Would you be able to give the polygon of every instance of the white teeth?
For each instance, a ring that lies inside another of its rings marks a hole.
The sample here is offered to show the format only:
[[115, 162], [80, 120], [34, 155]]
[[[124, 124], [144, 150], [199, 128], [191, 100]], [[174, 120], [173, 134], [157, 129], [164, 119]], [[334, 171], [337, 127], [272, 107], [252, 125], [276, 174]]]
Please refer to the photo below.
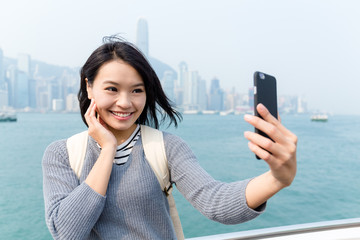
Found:
[[111, 112], [115, 115], [121, 117], [127, 117], [131, 115], [131, 113], [121, 113]]

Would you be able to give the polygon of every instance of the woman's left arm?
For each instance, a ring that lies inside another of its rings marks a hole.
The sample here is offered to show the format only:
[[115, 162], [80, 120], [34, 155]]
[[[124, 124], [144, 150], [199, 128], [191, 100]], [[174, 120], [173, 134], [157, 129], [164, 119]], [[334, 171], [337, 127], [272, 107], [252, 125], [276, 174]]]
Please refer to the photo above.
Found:
[[249, 207], [255, 209], [265, 202], [282, 189], [290, 185], [295, 177], [296, 173], [296, 160], [297, 136], [284, 127], [281, 122], [271, 115], [264, 105], [258, 104], [257, 109], [263, 119], [250, 115], [245, 115], [244, 119], [253, 126], [267, 134], [272, 140], [271, 140], [256, 133], [247, 131], [243, 134], [249, 141], [248, 145], [251, 151], [253, 152], [267, 163], [270, 169], [269, 171], [251, 180], [247, 186], [246, 191], [246, 200]]

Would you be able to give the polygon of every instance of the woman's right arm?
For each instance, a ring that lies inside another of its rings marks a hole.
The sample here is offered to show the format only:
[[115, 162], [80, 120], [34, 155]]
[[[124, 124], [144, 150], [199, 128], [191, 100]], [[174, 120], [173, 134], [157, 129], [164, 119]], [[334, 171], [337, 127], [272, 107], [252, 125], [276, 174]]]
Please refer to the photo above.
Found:
[[46, 217], [46, 221], [50, 231], [55, 239], [83, 239], [87, 237], [96, 223], [100, 215], [105, 204], [105, 197], [114, 157], [116, 149], [116, 139], [112, 133], [95, 116], [96, 105], [93, 101], [85, 115], [86, 120], [89, 126], [89, 135], [93, 137], [98, 143], [102, 149], [98, 158], [84, 182], [80, 184], [75, 174], [69, 164], [68, 156], [65, 141], [55, 143], [49, 146], [45, 152], [43, 160], [44, 193]]
[[96, 105], [93, 99], [85, 115], [86, 122], [87, 122], [89, 127], [88, 131], [90, 136], [94, 138], [101, 147], [101, 151], [100, 155], [86, 179], [85, 181], [93, 190], [105, 197], [107, 189], [109, 180], [116, 151], [117, 141], [115, 137], [107, 128], [106, 124], [100, 118], [96, 118]]
[[79, 185], [79, 181], [76, 175], [70, 166], [66, 146], [66, 140], [52, 143], [46, 150], [44, 154], [42, 163], [43, 173], [43, 189], [45, 205], [45, 213], [46, 223], [54, 239], [85, 239], [87, 238], [102, 212], [106, 198], [92, 189], [89, 185], [83, 182]]

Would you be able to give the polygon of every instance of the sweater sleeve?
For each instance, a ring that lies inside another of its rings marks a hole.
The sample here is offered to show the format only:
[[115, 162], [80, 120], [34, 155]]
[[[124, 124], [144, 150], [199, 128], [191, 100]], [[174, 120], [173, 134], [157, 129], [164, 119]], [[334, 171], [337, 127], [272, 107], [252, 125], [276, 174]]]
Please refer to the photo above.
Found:
[[185, 142], [181, 139], [171, 134], [164, 133], [166, 153], [168, 159], [171, 178], [171, 181], [175, 183], [177, 188], [184, 197], [197, 209], [204, 215], [210, 219], [225, 224], [238, 224], [253, 219], [262, 213], [265, 209], [266, 203], [255, 210], [249, 208], [246, 202], [245, 191], [247, 185], [250, 179], [229, 183], [220, 182], [211, 177], [199, 164], [194, 154]]
[[62, 140], [53, 143], [47, 147], [43, 156], [42, 164], [43, 172], [43, 189], [45, 205], [45, 213], [46, 223], [54, 239], [83, 239], [87, 238], [102, 212], [106, 198], [92, 190], [85, 182], [80, 183], [70, 166], [66, 146], [66, 140]]

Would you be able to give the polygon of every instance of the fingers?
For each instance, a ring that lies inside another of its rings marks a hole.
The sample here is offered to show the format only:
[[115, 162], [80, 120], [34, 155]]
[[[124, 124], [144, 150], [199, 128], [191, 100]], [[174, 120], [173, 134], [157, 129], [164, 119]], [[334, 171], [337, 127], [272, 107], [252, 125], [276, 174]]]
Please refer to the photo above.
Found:
[[262, 104], [258, 104], [257, 106], [257, 110], [264, 120], [276, 126], [279, 130], [293, 141], [297, 142], [297, 138], [296, 135], [295, 135], [281, 124], [281, 119], [278, 113], [278, 119], [277, 119], [273, 116], [271, 114], [266, 107]]
[[284, 127], [279, 120], [272, 116], [265, 106], [259, 103], [257, 110], [262, 118], [250, 115], [245, 115], [244, 119], [256, 128], [267, 134], [272, 139], [269, 139], [259, 134], [247, 131], [243, 134], [249, 141], [248, 145], [250, 150], [262, 159], [266, 161], [270, 168], [270, 171], [273, 177], [279, 182], [285, 186], [290, 185], [294, 178], [296, 173], [296, 159], [297, 139], [296, 135]]
[[266, 161], [267, 160], [270, 158], [271, 158], [271, 154], [267, 151], [266, 151], [262, 148], [250, 141], [249, 143], [248, 141], [248, 146], [251, 151], [255, 154], [262, 159]]
[[[284, 152], [281, 145], [277, 143], [272, 141], [272, 140], [262, 136], [253, 132], [246, 131], [244, 134], [245, 138], [247, 138], [253, 146], [250, 148], [250, 144], [249, 146], [250, 150], [252, 151], [258, 156], [262, 159], [266, 160], [270, 159], [268, 155], [281, 156], [282, 156]], [[253, 147], [257, 145], [257, 148]]]
[[[282, 125], [280, 121], [273, 116], [271, 114], [263, 104], [258, 104], [257, 106], [257, 110], [260, 115], [261, 115], [263, 119], [250, 115], [246, 115], [245, 114], [244, 119], [256, 128], [264, 132], [276, 142], [283, 142], [283, 140], [287, 140], [288, 139], [293, 142], [297, 143], [297, 138], [295, 134], [294, 134]], [[286, 139], [283, 139], [285, 135]]]
[[[245, 115], [244, 118], [245, 120], [256, 128], [267, 134], [270, 138], [276, 142], [282, 142], [283, 140], [283, 134], [279, 128], [279, 125], [275, 123], [271, 123], [258, 117], [250, 115]], [[269, 118], [273, 118], [273, 120], [277, 121], [276, 119], [271, 116], [268, 116], [268, 120]]]
[[92, 99], [90, 104], [85, 114], [85, 118], [87, 123], [89, 127], [89, 128], [98, 122], [96, 118], [96, 109], [97, 107], [95, 101]]
[[[297, 136], [287, 129], [273, 116], [269, 112], [264, 105], [260, 104], [257, 107], [258, 112], [264, 119], [251, 115], [245, 115], [244, 119], [256, 128], [262, 131], [268, 135], [272, 139], [269, 139], [258, 134], [251, 132], [245, 132], [244, 135], [251, 142], [259, 147], [259, 149], [252, 147], [251, 151], [257, 150], [256, 154], [263, 159], [267, 157], [268, 151], [275, 156], [283, 159], [287, 159], [296, 150], [297, 140]], [[259, 150], [265, 150], [265, 152]]]
[[279, 122], [268, 110], [264, 105], [260, 103], [260, 104], [257, 105], [256, 108], [258, 112], [264, 119], [265, 120], [271, 123], [276, 124], [278, 123], [276, 122]]

